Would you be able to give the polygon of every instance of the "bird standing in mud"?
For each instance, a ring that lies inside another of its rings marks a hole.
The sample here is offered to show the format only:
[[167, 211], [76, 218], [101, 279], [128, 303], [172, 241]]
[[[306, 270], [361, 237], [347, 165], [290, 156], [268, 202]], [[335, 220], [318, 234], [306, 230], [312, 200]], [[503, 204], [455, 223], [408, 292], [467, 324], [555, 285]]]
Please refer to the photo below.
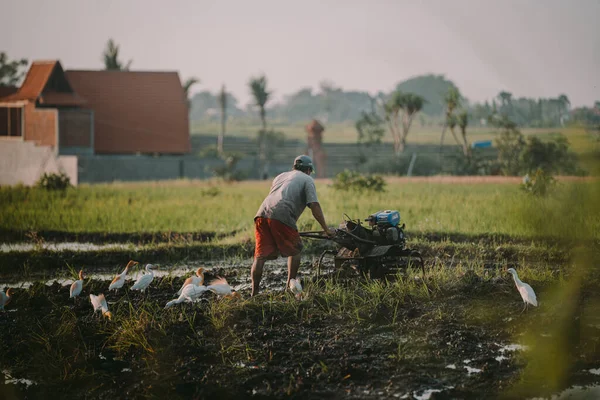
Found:
[[137, 261], [130, 260], [121, 274], [117, 274], [109, 286], [109, 290], [113, 290], [117, 291], [118, 289], [122, 288], [125, 282], [126, 276], [130, 268], [136, 265], [139, 265]]
[[152, 269], [156, 267], [151, 264], [147, 264], [145, 268], [146, 272], [145, 274], [138, 278], [134, 284], [131, 288], [131, 290], [134, 290], [145, 291], [154, 279], [154, 274]]
[[196, 286], [203, 285], [204, 281], [204, 268], [200, 267], [201, 268], [198, 268], [195, 274], [185, 280], [182, 286], [176, 294], [181, 295], [183, 290], [186, 286], [191, 284]]
[[225, 278], [220, 277], [210, 282], [206, 289], [213, 292], [219, 296], [234, 298], [241, 298], [241, 295], [232, 288], [227, 282]]
[[76, 299], [80, 294], [82, 292], [84, 275], [83, 277], [83, 270], [79, 270], [79, 279], [73, 282], [70, 287], [70, 298], [73, 298], [75, 302], [77, 300]]
[[8, 290], [7, 288], [6, 294], [2, 291], [0, 291], [0, 310], [4, 310], [4, 307], [9, 303], [10, 303], [12, 295], [12, 290], [10, 287]]
[[529, 304], [537, 307], [538, 305], [536, 295], [534, 291], [530, 285], [521, 281], [518, 276], [516, 270], [513, 268], [508, 268], [507, 272], [511, 273], [517, 288], [522, 298], [524, 303], [524, 307], [522, 312], [526, 310]]
[[101, 294], [97, 296], [92, 294], [90, 294], [90, 300], [92, 304], [94, 310], [94, 314], [97, 311], [101, 311], [102, 315], [108, 318], [109, 320], [112, 319], [112, 314], [108, 309], [108, 307], [104, 294]]
[[181, 303], [185, 301], [192, 302], [201, 295], [209, 289], [205, 286], [192, 284], [189, 284], [183, 288], [180, 295], [177, 299], [170, 301], [166, 303], [165, 308], [171, 307], [172, 305]]

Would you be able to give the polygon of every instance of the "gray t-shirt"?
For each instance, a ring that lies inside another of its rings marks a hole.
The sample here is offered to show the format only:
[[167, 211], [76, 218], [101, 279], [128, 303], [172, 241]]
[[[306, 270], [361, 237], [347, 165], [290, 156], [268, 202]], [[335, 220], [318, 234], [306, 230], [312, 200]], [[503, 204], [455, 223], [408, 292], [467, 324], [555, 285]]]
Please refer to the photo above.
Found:
[[278, 175], [274, 180], [271, 187], [270, 192], [261, 205], [255, 217], [263, 217], [277, 220], [291, 227], [297, 229], [296, 222], [308, 204], [318, 202], [314, 181], [312, 177], [298, 170], [294, 170]]

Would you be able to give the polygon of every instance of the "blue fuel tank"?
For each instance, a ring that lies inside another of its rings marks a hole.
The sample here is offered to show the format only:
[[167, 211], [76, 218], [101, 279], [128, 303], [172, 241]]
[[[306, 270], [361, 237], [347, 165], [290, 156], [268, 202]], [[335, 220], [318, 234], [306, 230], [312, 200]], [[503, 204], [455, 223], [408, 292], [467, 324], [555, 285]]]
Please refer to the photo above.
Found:
[[387, 210], [379, 212], [375, 213], [377, 225], [381, 225], [398, 226], [400, 219], [400, 213], [396, 210]]

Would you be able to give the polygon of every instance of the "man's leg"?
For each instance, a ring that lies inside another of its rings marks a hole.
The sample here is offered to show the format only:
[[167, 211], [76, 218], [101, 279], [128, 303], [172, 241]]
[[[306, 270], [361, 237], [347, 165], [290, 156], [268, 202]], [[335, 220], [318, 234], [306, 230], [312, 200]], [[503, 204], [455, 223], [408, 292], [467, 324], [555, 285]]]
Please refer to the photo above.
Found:
[[252, 291], [251, 296], [254, 296], [259, 293], [259, 287], [262, 276], [263, 271], [263, 267], [266, 261], [265, 259], [255, 257], [251, 270]]
[[296, 278], [300, 263], [301, 257], [300, 253], [298, 254], [293, 256], [289, 256], [288, 259], [288, 276], [286, 286], [286, 290], [289, 286], [290, 280]]

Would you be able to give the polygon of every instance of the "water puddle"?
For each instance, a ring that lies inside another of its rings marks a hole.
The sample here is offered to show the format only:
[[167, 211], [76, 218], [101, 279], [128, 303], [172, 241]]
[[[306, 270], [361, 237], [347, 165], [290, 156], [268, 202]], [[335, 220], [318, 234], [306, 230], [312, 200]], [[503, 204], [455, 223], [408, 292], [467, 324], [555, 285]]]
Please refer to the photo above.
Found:
[[[51, 286], [56, 282], [63, 286], [70, 286], [74, 281], [74, 277], [65, 277], [64, 273], [61, 275], [57, 274], [49, 278], [47, 274], [32, 275], [32, 279], [20, 280], [18, 276], [6, 276], [4, 281], [0, 281], [0, 289], [7, 287], [22, 289], [26, 289], [32, 286], [33, 284], [42, 281], [46, 286]], [[221, 262], [201, 262], [161, 269], [160, 267], [153, 271], [155, 278], [191, 276], [196, 268], [201, 265], [206, 268], [206, 272], [210, 272], [211, 268], [236, 268], [230, 264], [225, 265]], [[120, 269], [116, 270], [105, 268], [95, 268], [93, 272], [84, 270], [85, 280], [90, 279], [104, 281], [111, 281], [117, 273], [121, 273], [124, 267], [120, 267]], [[146, 272], [141, 268], [127, 275], [126, 281], [126, 285], [131, 284]], [[250, 284], [240, 284], [234, 288], [240, 290], [250, 287]]]
[[22, 384], [26, 386], [27, 388], [32, 385], [36, 385], [37, 383], [31, 380], [26, 379], [22, 378], [16, 378], [12, 376], [9, 370], [3, 370], [2, 373], [4, 376], [4, 384], [8, 385], [9, 384]]
[[101, 245], [90, 243], [66, 242], [55, 243], [49, 242], [45, 242], [41, 243], [0, 243], [0, 252], [9, 252], [13, 251], [18, 252], [27, 252], [35, 250], [64, 251], [64, 250], [85, 252], [86, 251], [96, 251], [114, 249], [127, 249], [134, 250], [139, 249], [139, 247], [129, 244], [110, 243]]
[[[434, 393], [437, 393], [442, 392], [447, 389], [452, 389], [453, 387], [454, 386], [450, 386], [442, 389], [427, 389], [422, 392], [422, 394], [418, 395], [416, 391], [412, 393], [412, 395], [415, 399], [420, 400], [429, 400]], [[403, 398], [408, 398], [408, 394], [404, 395], [406, 396], [400, 397]]]
[[585, 386], [574, 386], [565, 390], [558, 394], [553, 395], [549, 398], [540, 398], [542, 397], [530, 398], [529, 400], [591, 400], [595, 400], [600, 398], [600, 385], [583, 387]]
[[467, 370], [469, 376], [473, 374], [476, 374], [482, 372], [482, 370], [477, 368], [473, 368], [468, 366], [465, 366], [465, 367]]

